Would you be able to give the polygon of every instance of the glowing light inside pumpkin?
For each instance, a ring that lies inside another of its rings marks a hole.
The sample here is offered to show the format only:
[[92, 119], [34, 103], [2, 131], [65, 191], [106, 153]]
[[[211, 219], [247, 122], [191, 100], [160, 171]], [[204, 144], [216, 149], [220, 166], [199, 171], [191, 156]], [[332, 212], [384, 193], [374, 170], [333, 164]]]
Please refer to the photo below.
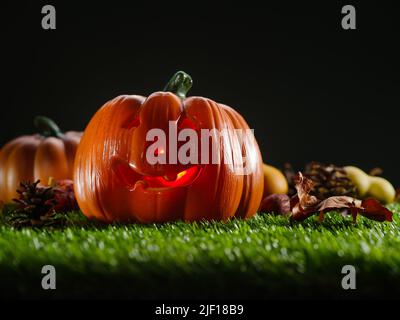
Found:
[[194, 166], [187, 169], [176, 174], [176, 178], [172, 180], [172, 175], [168, 178], [169, 177], [153, 176], [145, 176], [143, 180], [147, 181], [151, 187], [178, 187], [188, 185], [192, 183], [197, 177], [201, 169], [200, 166]]
[[133, 190], [133, 189], [137, 181], [143, 181], [151, 188], [180, 187], [187, 186], [193, 183], [193, 182], [199, 175], [201, 171], [201, 166], [194, 166], [187, 169], [176, 174], [171, 173], [171, 174], [163, 176], [146, 176], [139, 174], [127, 163], [123, 161], [115, 160], [112, 167], [119, 180], [129, 188]]
[[187, 171], [186, 169], [185, 171], [183, 171], [177, 174], [177, 180], [181, 178], [185, 175], [186, 175]]
[[165, 150], [161, 148], [157, 148], [159, 149], [156, 149], [154, 153], [155, 153], [155, 157], [156, 156], [160, 155], [165, 154]]

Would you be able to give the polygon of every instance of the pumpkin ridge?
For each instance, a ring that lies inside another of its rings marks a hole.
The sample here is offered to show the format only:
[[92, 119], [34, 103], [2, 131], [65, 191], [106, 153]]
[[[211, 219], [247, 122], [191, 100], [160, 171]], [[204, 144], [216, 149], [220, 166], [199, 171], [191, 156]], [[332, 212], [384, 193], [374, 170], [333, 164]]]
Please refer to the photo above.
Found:
[[[251, 197], [256, 198], [253, 191], [249, 186], [256, 185], [262, 186], [261, 191], [260, 202], [261, 202], [263, 186], [263, 182], [261, 182], [260, 177], [262, 177], [261, 172], [262, 168], [259, 164], [258, 169], [259, 172], [244, 176], [244, 188], [240, 204], [240, 206], [235, 214], [235, 216], [243, 218], [249, 217], [249, 212], [254, 212], [258, 209], [258, 205], [254, 205], [254, 208], [250, 207], [248, 205], [257, 201], [250, 201]], [[221, 104], [221, 106], [227, 113], [235, 122], [237, 127], [244, 127], [249, 128], [247, 123], [241, 115], [237, 113], [237, 111], [227, 105]], [[261, 160], [261, 154], [254, 136], [252, 136], [252, 140], [251, 142], [257, 146], [256, 151], [260, 162]], [[246, 153], [246, 160], [248, 156], [247, 154], [249, 150], [245, 149]], [[256, 190], [260, 193], [260, 187]], [[260, 181], [255, 180], [257, 176]], [[247, 204], [247, 208], [242, 205]]]
[[[5, 201], [10, 202], [15, 196], [16, 190], [20, 182], [24, 180], [29, 180], [33, 181], [33, 168], [35, 160], [35, 149], [39, 143], [35, 144], [33, 140], [31, 141], [30, 137], [26, 137], [28, 138], [20, 144], [16, 144], [11, 150], [5, 162], [5, 183], [4, 187]], [[18, 183], [15, 183], [9, 176], [9, 171], [13, 171], [13, 177], [14, 175], [18, 176]], [[24, 166], [24, 173], [20, 174], [20, 165]], [[29, 160], [29, 163], [25, 162], [25, 160]], [[31, 174], [27, 173], [30, 170]]]

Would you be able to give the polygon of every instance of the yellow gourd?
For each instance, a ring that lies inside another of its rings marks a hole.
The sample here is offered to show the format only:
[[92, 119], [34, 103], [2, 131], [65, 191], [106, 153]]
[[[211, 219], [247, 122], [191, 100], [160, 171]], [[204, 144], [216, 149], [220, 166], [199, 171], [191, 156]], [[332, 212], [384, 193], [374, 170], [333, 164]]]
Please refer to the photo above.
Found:
[[275, 194], [287, 194], [288, 192], [288, 183], [283, 173], [278, 169], [272, 166], [265, 164], [263, 164], [264, 182], [264, 197], [268, 195]]
[[396, 192], [392, 184], [387, 180], [381, 177], [371, 176], [366, 173], [362, 170], [356, 167], [352, 166], [347, 166], [343, 168], [346, 172], [348, 177], [353, 183], [356, 186], [358, 194], [360, 198], [366, 198], [371, 197], [376, 199], [383, 203], [387, 204], [394, 201]]

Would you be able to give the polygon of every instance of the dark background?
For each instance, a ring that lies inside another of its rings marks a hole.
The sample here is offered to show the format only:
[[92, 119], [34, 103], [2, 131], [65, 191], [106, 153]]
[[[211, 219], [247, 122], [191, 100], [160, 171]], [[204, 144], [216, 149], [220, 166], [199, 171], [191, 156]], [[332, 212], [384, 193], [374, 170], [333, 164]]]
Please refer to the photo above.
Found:
[[[314, 160], [342, 165], [351, 164], [367, 170], [377, 166], [382, 167], [385, 176], [400, 186], [398, 111], [400, 106], [399, 87], [399, 38], [400, 13], [391, 2], [379, 1], [367, 3], [332, 1], [268, 4], [257, 2], [228, 2], [208, 3], [203, 1], [165, 2], [162, 6], [152, 1], [147, 5], [133, 1], [86, 2], [62, 1], [1, 3], [1, 73], [0, 146], [17, 135], [34, 132], [32, 118], [39, 114], [47, 115], [57, 121], [63, 130], [83, 130], [92, 115], [103, 103], [119, 94], [148, 94], [160, 90], [175, 71], [182, 69], [192, 75], [195, 84], [190, 94], [205, 96], [231, 106], [240, 111], [254, 130], [266, 162], [279, 166], [289, 161], [299, 168], [309, 161]], [[57, 9], [57, 30], [41, 30], [41, 6], [52, 3]], [[342, 30], [341, 25], [341, 7], [346, 4], [353, 4], [357, 11], [357, 30]]]

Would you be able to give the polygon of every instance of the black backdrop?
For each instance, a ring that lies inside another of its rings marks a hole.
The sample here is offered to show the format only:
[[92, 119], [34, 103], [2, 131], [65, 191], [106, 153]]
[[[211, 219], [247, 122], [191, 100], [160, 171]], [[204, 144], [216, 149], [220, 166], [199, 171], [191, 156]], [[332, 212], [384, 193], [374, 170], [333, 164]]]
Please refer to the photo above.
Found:
[[[399, 86], [399, 13], [392, 3], [379, 1], [368, 3], [330, 1], [270, 4], [220, 2], [212, 4], [201, 1], [151, 3], [108, 1], [103, 3], [66, 1], [28, 2], [17, 1], [12, 4], [1, 2], [1, 78], [0, 145], [18, 135], [33, 132], [32, 118], [39, 113], [54, 118], [63, 129], [83, 130], [91, 116], [104, 102], [117, 95], [126, 93], [147, 95], [161, 89], [175, 71], [181, 69], [191, 74], [195, 82], [191, 94], [205, 96], [232, 106], [241, 112], [255, 132], [266, 162], [279, 166], [288, 161], [299, 167], [312, 160], [356, 165], [368, 170], [376, 166], [383, 168], [385, 176], [400, 185], [399, 156], [398, 111], [400, 107]], [[57, 29], [52, 31], [41, 30], [41, 6], [52, 3], [57, 9]], [[341, 9], [344, 4], [354, 4], [357, 11], [357, 30], [342, 30], [341, 25]]]

